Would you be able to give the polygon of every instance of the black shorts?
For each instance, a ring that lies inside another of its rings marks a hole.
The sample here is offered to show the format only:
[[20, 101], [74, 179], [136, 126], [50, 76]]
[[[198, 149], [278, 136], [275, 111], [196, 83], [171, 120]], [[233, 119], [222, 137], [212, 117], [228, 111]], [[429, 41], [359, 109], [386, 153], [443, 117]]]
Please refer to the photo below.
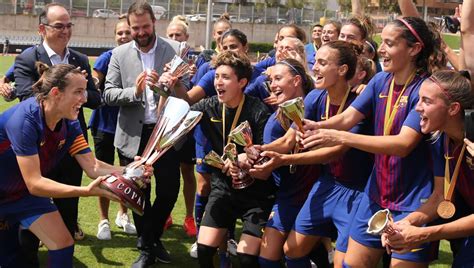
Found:
[[189, 134], [185, 136], [185, 141], [181, 148], [178, 151], [179, 162], [181, 163], [190, 164], [195, 164], [196, 153], [195, 146], [195, 141], [193, 135]]
[[242, 219], [243, 227], [242, 233], [256, 237], [261, 238], [264, 229], [269, 217], [270, 212], [274, 202], [274, 195], [264, 200], [264, 198], [257, 200], [235, 194], [224, 193], [220, 191], [211, 191], [202, 221], [200, 226], [204, 226], [216, 228], [231, 228], [234, 224], [234, 219]]

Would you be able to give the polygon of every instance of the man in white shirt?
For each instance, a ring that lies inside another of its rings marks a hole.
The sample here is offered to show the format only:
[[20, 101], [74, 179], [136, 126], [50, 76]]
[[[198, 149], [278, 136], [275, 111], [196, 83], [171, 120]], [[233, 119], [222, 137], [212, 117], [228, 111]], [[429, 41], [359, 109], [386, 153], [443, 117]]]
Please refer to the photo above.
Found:
[[[113, 106], [120, 106], [114, 144], [118, 148], [121, 165], [125, 165], [133, 161], [133, 156], [142, 154], [157, 121], [157, 112], [160, 95], [148, 88], [146, 83], [155, 84], [163, 70], [165, 64], [170, 62], [178, 50], [179, 43], [175, 41], [156, 36], [154, 24], [156, 20], [150, 5], [144, 1], [133, 2], [128, 11], [128, 21], [134, 41], [115, 48], [112, 53], [105, 84], [104, 99], [107, 104]], [[140, 255], [132, 267], [147, 267], [158, 261], [165, 263], [170, 263], [171, 259], [160, 240], [166, 220], [173, 208], [178, 196], [180, 179], [179, 166], [179, 159], [173, 147], [154, 164], [155, 185], [156, 199], [150, 203], [150, 186], [145, 190], [146, 198], [144, 216], [133, 214], [137, 230], [138, 240], [137, 246], [140, 251]]]

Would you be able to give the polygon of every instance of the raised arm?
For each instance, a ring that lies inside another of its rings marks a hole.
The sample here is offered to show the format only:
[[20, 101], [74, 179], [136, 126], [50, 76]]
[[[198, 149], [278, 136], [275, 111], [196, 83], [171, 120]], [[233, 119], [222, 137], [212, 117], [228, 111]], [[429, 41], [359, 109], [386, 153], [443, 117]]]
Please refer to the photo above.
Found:
[[320, 147], [325, 147], [337, 145], [344, 145], [375, 154], [382, 154], [403, 157], [407, 156], [417, 145], [422, 140], [422, 135], [415, 130], [407, 126], [403, 126], [399, 134], [395, 135], [377, 136], [357, 134], [349, 132], [330, 129], [322, 129], [314, 132], [302, 142], [305, 148]]
[[465, 66], [471, 73], [474, 73], [474, 46], [472, 45], [474, 41], [474, 0], [465, 0], [462, 5], [461, 18], [461, 23], [462, 49]]
[[407, 17], [405, 16], [416, 17], [421, 17], [420, 14], [419, 14], [414, 2], [411, 0], [398, 0], [398, 2], [402, 16]]
[[176, 96], [185, 100], [191, 105], [195, 104], [196, 103], [205, 97], [206, 97], [206, 94], [204, 90], [201, 86], [196, 85], [188, 91], [185, 86], [178, 86], [174, 88]]
[[310, 120], [304, 119], [304, 126], [305, 130], [327, 129], [348, 130], [350, 129], [360, 122], [365, 118], [364, 114], [363, 114], [356, 109], [351, 106], [345, 110], [341, 113], [328, 119], [329, 120], [315, 122]]
[[362, 16], [363, 14], [363, 9], [361, 5], [360, 0], [353, 0], [351, 1], [352, 11], [352, 15], [357, 16]]

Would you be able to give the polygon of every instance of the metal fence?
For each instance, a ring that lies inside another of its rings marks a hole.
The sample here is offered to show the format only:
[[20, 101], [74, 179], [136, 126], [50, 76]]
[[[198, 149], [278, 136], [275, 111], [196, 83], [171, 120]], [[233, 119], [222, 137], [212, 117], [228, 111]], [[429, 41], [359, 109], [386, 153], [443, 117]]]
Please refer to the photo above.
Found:
[[[319, 21], [320, 16], [333, 17], [337, 16], [336, 11], [326, 11], [316, 10], [312, 8], [300, 8], [302, 9], [279, 7], [269, 7], [265, 4], [257, 4], [249, 3], [245, 4], [235, 3], [212, 3], [214, 18], [225, 12], [229, 13], [232, 22], [251, 23], [274, 23], [279, 24], [296, 23], [302, 25], [308, 25]], [[102, 0], [46, 0], [42, 1], [36, 0], [15, 0], [6, 2], [7, 0], [0, 0], [0, 14], [13, 14], [38, 15], [46, 4], [53, 2], [59, 2], [66, 6], [73, 17], [113, 17], [126, 12], [133, 0], [116, 0], [112, 1]], [[148, 0], [151, 5], [163, 7], [166, 11], [159, 19], [170, 19], [176, 15], [185, 15], [188, 19], [205, 21], [205, 15], [207, 11], [207, 3], [201, 3], [195, 0]], [[203, 15], [196, 17], [191, 17], [199, 14]]]

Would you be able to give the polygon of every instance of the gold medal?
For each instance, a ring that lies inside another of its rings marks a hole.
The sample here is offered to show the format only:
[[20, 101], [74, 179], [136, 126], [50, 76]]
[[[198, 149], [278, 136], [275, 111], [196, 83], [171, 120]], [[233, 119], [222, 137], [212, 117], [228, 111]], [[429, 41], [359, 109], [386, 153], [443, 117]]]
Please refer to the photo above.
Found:
[[450, 168], [449, 161], [454, 157], [449, 157], [449, 137], [446, 137], [445, 144], [446, 151], [445, 156], [445, 167], [444, 190], [444, 198], [445, 200], [440, 203], [437, 208], [437, 212], [440, 217], [444, 219], [448, 219], [452, 217], [456, 210], [455, 205], [451, 202], [457, 180], [459, 173], [461, 164], [464, 154], [466, 148], [466, 144], [464, 142], [461, 151], [456, 162], [456, 165], [452, 177], [450, 175]]
[[454, 204], [450, 201], [446, 200], [442, 200], [444, 201], [440, 202], [437, 208], [437, 212], [440, 217], [444, 219], [448, 219], [452, 217], [455, 213], [456, 210]]
[[392, 102], [394, 85], [395, 83], [393, 78], [390, 85], [387, 101], [386, 106], [384, 122], [384, 135], [389, 135], [396, 115], [398, 111], [398, 109], [401, 105], [401, 103], [406, 103], [405, 100], [407, 101], [408, 96], [403, 96], [403, 93], [404, 95], [406, 89], [412, 81], [417, 71], [413, 71], [406, 81], [392, 109]]

